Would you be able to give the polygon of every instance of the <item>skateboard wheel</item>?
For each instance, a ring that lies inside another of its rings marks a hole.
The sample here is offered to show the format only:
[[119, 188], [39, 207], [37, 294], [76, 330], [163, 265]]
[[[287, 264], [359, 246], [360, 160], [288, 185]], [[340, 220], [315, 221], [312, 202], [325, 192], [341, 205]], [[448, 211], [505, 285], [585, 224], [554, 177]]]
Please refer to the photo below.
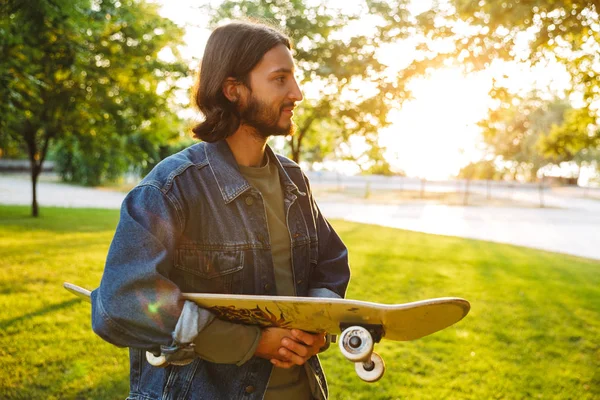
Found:
[[340, 337], [339, 346], [342, 353], [349, 361], [356, 362], [364, 361], [369, 359], [369, 355], [372, 353], [374, 344], [372, 337], [368, 330], [359, 326], [351, 326], [343, 331]]
[[355, 370], [360, 379], [364, 381], [372, 383], [378, 381], [383, 375], [385, 371], [385, 365], [383, 360], [381, 356], [376, 353], [372, 353], [369, 361], [355, 363]]
[[146, 358], [149, 364], [156, 367], [161, 367], [166, 366], [167, 363], [166, 358], [164, 355], [156, 356], [150, 352], [148, 350], [146, 353]]

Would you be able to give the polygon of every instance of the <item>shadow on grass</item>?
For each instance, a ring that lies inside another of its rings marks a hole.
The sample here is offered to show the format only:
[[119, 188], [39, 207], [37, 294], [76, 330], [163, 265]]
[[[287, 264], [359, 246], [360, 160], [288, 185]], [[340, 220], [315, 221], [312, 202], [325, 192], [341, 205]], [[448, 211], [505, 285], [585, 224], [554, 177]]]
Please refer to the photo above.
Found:
[[32, 318], [45, 315], [55, 311], [64, 309], [82, 301], [79, 299], [73, 299], [71, 300], [65, 301], [45, 307], [39, 310], [17, 317], [1, 321], [0, 322], [0, 329], [6, 329], [11, 326], [22, 321]]
[[32, 368], [30, 372], [32, 375], [26, 385], [15, 386], [10, 388], [0, 388], [0, 397], [7, 400], [14, 399], [44, 400], [50, 398], [85, 400], [89, 399], [100, 400], [125, 399], [129, 393], [129, 373], [106, 374], [100, 381], [93, 380], [94, 384], [89, 382], [87, 387], [79, 385], [75, 387], [73, 385], [89, 379], [88, 375], [96, 376], [97, 371], [91, 371], [98, 369], [98, 364], [102, 363], [103, 359], [98, 359], [92, 363], [85, 359], [70, 360], [62, 363], [65, 370], [60, 378], [53, 376], [53, 380], [49, 378], [47, 369]]

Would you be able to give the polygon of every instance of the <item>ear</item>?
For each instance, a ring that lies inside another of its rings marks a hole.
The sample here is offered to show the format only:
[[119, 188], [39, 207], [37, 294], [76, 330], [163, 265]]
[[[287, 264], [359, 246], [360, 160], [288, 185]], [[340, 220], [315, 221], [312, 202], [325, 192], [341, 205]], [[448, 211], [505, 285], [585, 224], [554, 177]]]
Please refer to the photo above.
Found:
[[224, 82], [222, 87], [223, 93], [226, 98], [233, 103], [236, 103], [240, 98], [240, 92], [239, 88], [240, 84], [235, 78], [229, 77]]

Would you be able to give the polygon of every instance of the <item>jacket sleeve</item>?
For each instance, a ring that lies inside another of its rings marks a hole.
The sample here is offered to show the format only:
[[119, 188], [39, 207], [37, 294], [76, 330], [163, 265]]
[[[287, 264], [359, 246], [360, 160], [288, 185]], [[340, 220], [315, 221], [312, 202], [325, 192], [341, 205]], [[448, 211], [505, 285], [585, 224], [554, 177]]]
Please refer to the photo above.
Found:
[[312, 270], [309, 287], [309, 297], [345, 297], [345, 293], [350, 279], [350, 270], [348, 260], [348, 251], [341, 239], [330, 224], [322, 214], [313, 197], [307, 177], [304, 176], [308, 191], [309, 200], [314, 218], [317, 231], [318, 245], [318, 255], [316, 267]]
[[135, 188], [128, 194], [122, 205], [119, 222], [107, 258], [100, 286], [92, 292], [92, 327], [95, 333], [107, 341], [118, 346], [134, 347], [152, 351], [162, 345], [169, 345], [172, 341], [172, 334], [182, 310], [183, 304], [178, 287], [168, 278], [176, 245], [184, 224], [179, 206], [157, 187], [150, 185], [143, 185]]

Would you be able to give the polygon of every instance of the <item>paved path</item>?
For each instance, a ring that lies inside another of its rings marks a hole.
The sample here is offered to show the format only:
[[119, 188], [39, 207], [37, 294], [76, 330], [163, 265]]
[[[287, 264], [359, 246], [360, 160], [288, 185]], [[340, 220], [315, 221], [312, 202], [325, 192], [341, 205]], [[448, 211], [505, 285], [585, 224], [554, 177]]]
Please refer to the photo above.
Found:
[[[109, 191], [51, 182], [45, 182], [43, 181], [38, 183], [37, 189], [38, 205], [43, 206], [73, 207], [82, 208], [119, 208], [125, 196], [124, 193]], [[0, 204], [25, 205], [31, 205], [32, 195], [31, 183], [27, 180], [25, 175], [4, 175], [0, 174]]]
[[523, 246], [591, 258], [600, 259], [600, 213], [591, 213], [585, 210], [567, 209], [504, 208], [496, 207], [466, 207], [431, 204], [396, 205], [382, 205], [326, 202], [320, 205], [322, 212], [330, 218], [343, 218], [349, 220], [429, 233], [478, 239]]
[[[577, 199], [570, 200], [548, 197], [549, 203], [557, 203], [566, 208], [556, 209], [483, 207], [464, 207], [429, 204], [380, 205], [348, 202], [332, 202], [325, 198], [318, 201], [323, 212], [329, 218], [341, 218], [349, 220], [436, 234], [464, 237], [513, 244], [576, 255], [600, 260], [600, 201]], [[38, 187], [38, 197], [40, 206], [92, 207], [97, 208], [119, 208], [124, 197], [123, 193], [100, 190], [49, 182], [39, 182]], [[0, 204], [31, 204], [31, 187], [25, 176], [0, 175]]]

